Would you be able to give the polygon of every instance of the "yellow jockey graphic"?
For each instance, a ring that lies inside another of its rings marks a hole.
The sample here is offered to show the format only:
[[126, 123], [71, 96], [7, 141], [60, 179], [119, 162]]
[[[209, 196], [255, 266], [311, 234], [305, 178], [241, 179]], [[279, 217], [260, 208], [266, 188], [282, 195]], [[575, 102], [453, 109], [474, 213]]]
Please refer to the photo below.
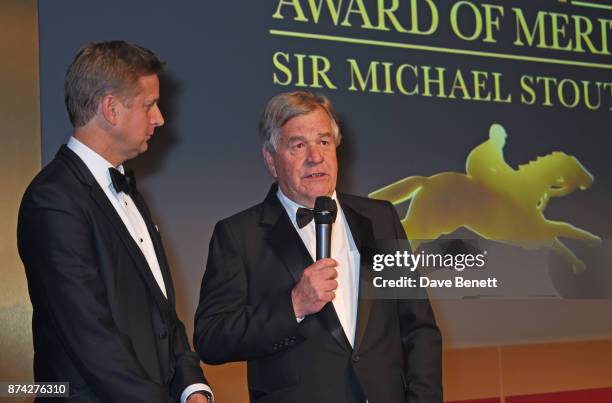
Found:
[[462, 227], [466, 228], [487, 239], [518, 246], [527, 249], [551, 248], [565, 259], [576, 273], [585, 269], [585, 264], [561, 242], [560, 238], [571, 238], [585, 241], [595, 247], [602, 242], [598, 236], [565, 222], [548, 220], [543, 213], [551, 197], [559, 197], [567, 195], [578, 189], [585, 190], [593, 184], [593, 177], [576, 158], [561, 152], [554, 152], [514, 169], [504, 160], [503, 150], [507, 136], [505, 129], [499, 124], [493, 124], [489, 131], [489, 139], [471, 150], [466, 162], [466, 173], [444, 172], [429, 177], [415, 176], [408, 177], [370, 193], [369, 197], [388, 200], [395, 205], [412, 200], [402, 224], [415, 252], [423, 240], [433, 240], [444, 234], [449, 234]]

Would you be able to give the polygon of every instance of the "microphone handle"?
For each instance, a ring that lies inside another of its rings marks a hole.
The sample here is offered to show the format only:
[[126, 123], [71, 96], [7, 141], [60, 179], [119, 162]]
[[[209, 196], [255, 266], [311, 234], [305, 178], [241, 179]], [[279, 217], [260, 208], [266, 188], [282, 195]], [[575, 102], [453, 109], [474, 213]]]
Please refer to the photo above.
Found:
[[332, 224], [315, 224], [316, 238], [316, 260], [318, 260], [331, 257], [331, 236]]

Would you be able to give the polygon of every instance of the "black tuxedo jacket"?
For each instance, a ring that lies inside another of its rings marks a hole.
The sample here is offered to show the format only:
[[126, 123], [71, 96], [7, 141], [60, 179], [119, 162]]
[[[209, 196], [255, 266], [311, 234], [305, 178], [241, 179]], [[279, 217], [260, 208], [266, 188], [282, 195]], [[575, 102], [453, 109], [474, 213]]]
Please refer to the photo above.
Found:
[[[247, 360], [250, 401], [260, 403], [293, 403], [300, 402], [333, 403], [353, 403], [367, 400], [371, 403], [442, 402], [441, 373], [441, 337], [427, 300], [385, 300], [359, 299], [355, 349], [348, 342], [332, 304], [327, 304], [319, 313], [307, 317], [298, 325], [292, 308], [291, 293], [303, 270], [312, 263], [312, 259], [276, 195], [278, 186], [274, 185], [262, 203], [217, 223], [211, 240], [207, 267], [202, 282], [200, 300], [196, 314], [194, 343], [203, 361], [211, 364]], [[389, 203], [349, 195], [337, 194], [358, 249], [376, 240], [406, 238], [394, 208]]]
[[185, 387], [193, 383], [205, 382], [197, 356], [190, 350], [184, 327], [176, 315], [173, 285], [160, 236], [143, 199], [138, 193], [132, 197], [148, 227], [160, 265], [168, 295], [166, 299], [156, 282], [144, 257], [109, 200], [81, 159], [66, 146], [62, 146], [54, 160], [36, 176], [26, 191], [20, 207], [18, 227], [18, 248], [26, 270], [30, 296], [33, 307], [34, 373], [36, 381], [70, 382], [70, 402], [176, 402]]

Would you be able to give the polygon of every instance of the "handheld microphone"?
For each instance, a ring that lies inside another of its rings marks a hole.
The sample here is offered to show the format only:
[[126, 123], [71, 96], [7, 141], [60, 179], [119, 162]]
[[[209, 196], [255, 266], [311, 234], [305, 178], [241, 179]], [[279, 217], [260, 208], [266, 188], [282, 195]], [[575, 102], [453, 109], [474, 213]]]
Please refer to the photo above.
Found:
[[332, 225], [335, 221], [337, 213], [337, 206], [334, 200], [327, 196], [320, 196], [315, 200], [315, 204], [313, 212], [315, 224], [316, 240], [316, 260], [331, 257], [331, 237]]

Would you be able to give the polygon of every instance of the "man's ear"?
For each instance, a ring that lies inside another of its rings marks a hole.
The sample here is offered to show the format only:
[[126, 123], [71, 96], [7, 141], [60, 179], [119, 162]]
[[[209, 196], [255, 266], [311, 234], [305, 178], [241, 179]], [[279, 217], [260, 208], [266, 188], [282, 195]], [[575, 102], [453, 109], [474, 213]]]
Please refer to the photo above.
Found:
[[262, 153], [266, 166], [271, 174], [274, 178], [277, 178], [277, 175], [275, 166], [274, 161], [274, 157], [272, 154], [265, 145], [262, 148]]
[[100, 104], [100, 110], [101, 114], [105, 121], [113, 126], [117, 124], [118, 120], [118, 109], [120, 101], [115, 95], [108, 95], [104, 96]]

